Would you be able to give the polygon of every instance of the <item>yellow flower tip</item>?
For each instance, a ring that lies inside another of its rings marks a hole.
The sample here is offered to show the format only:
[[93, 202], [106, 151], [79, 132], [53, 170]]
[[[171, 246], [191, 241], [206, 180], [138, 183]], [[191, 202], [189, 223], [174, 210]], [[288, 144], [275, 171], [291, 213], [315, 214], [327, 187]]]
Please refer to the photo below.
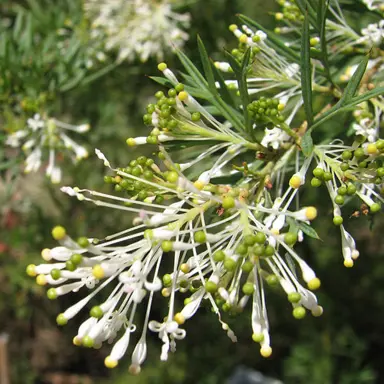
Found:
[[279, 103], [277, 107], [278, 111], [283, 111], [284, 110], [286, 105], [283, 103]]
[[275, 14], [275, 19], [278, 21], [282, 20], [284, 17], [283, 13], [278, 12], [278, 13]]
[[64, 239], [66, 235], [66, 231], [64, 227], [60, 226], [57, 226], [53, 228], [51, 234], [52, 232], [52, 237], [56, 240], [60, 240]]
[[378, 150], [377, 149], [376, 144], [372, 143], [371, 143], [367, 145], [367, 152], [369, 155], [373, 155], [377, 153]]
[[295, 175], [293, 176], [292, 176], [289, 182], [289, 184], [292, 188], [297, 189], [301, 186], [301, 177], [299, 175]]
[[43, 274], [41, 274], [36, 277], [36, 283], [41, 286], [43, 286], [47, 284], [46, 276]]
[[229, 30], [232, 32], [233, 32], [238, 28], [236, 24], [232, 24], [229, 26]]
[[137, 146], [136, 145], [136, 143], [134, 138], [129, 138], [126, 140], [126, 144], [131, 147]]
[[353, 260], [351, 259], [348, 259], [344, 260], [344, 266], [348, 268], [352, 268], [354, 264]]
[[72, 341], [75, 346], [81, 346], [82, 344], [82, 343], [81, 339], [77, 336], [75, 336]]
[[180, 325], [184, 324], [186, 319], [185, 318], [181, 313], [176, 313], [174, 317], [174, 320]]
[[201, 181], [198, 180], [194, 182], [194, 186], [199, 190], [202, 190], [204, 188], [205, 184]]
[[311, 206], [312, 207], [307, 207], [305, 213], [306, 218], [311, 221], [312, 220], [314, 220], [317, 216], [317, 209], [315, 207]]
[[307, 283], [309, 289], [312, 290], [316, 290], [320, 288], [321, 284], [321, 283], [320, 279], [316, 277], [317, 278], [314, 278]]
[[340, 76], [340, 81], [343, 82], [347, 82], [349, 79], [348, 75], [344, 74]]
[[215, 62], [214, 64], [217, 69], [220, 69], [220, 62]]
[[163, 62], [158, 64], [158, 69], [161, 71], [165, 71], [163, 70], [167, 69], [167, 64]]
[[26, 274], [31, 277], [36, 277], [37, 274], [35, 268], [37, 267], [33, 264], [31, 264], [27, 266], [26, 270]]
[[188, 93], [185, 91], [181, 91], [178, 95], [179, 100], [182, 101], [186, 101], [188, 98]]
[[272, 228], [271, 231], [271, 233], [275, 235], [279, 235], [280, 233], [280, 231], [276, 228]]
[[104, 361], [105, 366], [110, 369], [111, 369], [115, 368], [118, 364], [118, 361], [111, 358], [111, 356], [107, 356]]
[[186, 274], [187, 273], [190, 271], [190, 268], [188, 264], [187, 263], [183, 263], [182, 265], [181, 263], [180, 269], [182, 272]]
[[311, 312], [314, 317], [320, 317], [323, 313], [323, 307], [320, 306], [316, 306]]
[[260, 350], [260, 354], [262, 357], [267, 358], [271, 356], [272, 354], [272, 349], [271, 347], [266, 345], [267, 346], [262, 346]]
[[166, 288], [163, 288], [161, 292], [162, 296], [165, 297], [169, 297], [170, 295], [170, 290]]
[[105, 272], [101, 265], [99, 263], [92, 268], [92, 273], [95, 278], [99, 280], [105, 277]]
[[242, 34], [239, 38], [240, 43], [245, 43], [243, 44], [247, 43], [248, 39], [248, 36], [246, 34]]
[[130, 374], [135, 375], [139, 375], [141, 371], [141, 367], [138, 365], [133, 364], [131, 365], [130, 366], [128, 370]]

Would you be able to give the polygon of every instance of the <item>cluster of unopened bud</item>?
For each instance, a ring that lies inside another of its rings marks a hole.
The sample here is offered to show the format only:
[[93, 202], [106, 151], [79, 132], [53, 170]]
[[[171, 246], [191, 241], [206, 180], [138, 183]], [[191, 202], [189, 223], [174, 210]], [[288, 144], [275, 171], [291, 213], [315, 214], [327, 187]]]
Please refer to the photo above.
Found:
[[278, 99], [268, 98], [263, 96], [256, 100], [255, 100], [246, 107], [251, 117], [257, 122], [266, 123], [266, 124], [271, 123], [271, 129], [276, 125], [274, 123], [284, 122], [285, 118], [280, 113], [284, 108], [284, 104], [281, 104]]
[[[361, 181], [377, 184], [382, 184], [384, 181], [384, 170], [382, 160], [384, 152], [384, 140], [380, 139], [373, 143], [361, 143], [356, 149], [344, 151], [341, 156], [342, 160], [340, 164], [340, 168], [344, 173], [345, 177], [348, 178], [352, 175]], [[365, 141], [363, 137], [361, 141]]]
[[[181, 101], [186, 101], [188, 97], [188, 93], [184, 89], [184, 85], [180, 83], [173, 88], [170, 88], [166, 94], [162, 91], [158, 91], [154, 94], [158, 102], [148, 104], [146, 108], [146, 112], [143, 116], [143, 121], [145, 125], [154, 127], [146, 139], [146, 143], [151, 144], [159, 144], [159, 135], [177, 131], [181, 127], [177, 119], [175, 119], [176, 107], [177, 104], [176, 97]], [[134, 138], [128, 138], [126, 141], [127, 145], [131, 147], [143, 143], [139, 142]], [[201, 119], [201, 115], [198, 111], [191, 114], [191, 120], [196, 122]]]
[[[280, 12], [275, 13], [275, 17], [276, 21], [284, 21], [290, 25], [293, 23], [297, 24], [302, 22], [304, 20], [304, 16], [293, 0], [278, 0], [278, 4], [282, 7]], [[278, 27], [273, 31], [278, 34], [282, 33], [282, 29]]]
[[[116, 176], [105, 176], [104, 181], [109, 184], [114, 184], [116, 192], [126, 192], [129, 196], [141, 201], [143, 201], [149, 197], [151, 197], [153, 202], [158, 204], [163, 202], [164, 198], [161, 194], [158, 194], [158, 188], [154, 185], [147, 184], [147, 181], [151, 182], [155, 184], [164, 185], [169, 183], [176, 184], [180, 175], [173, 169], [168, 169], [165, 171], [161, 171], [152, 157], [140, 156], [136, 159], [131, 160], [128, 166], [124, 168], [120, 168], [117, 172]], [[159, 159], [164, 160], [164, 155], [159, 151], [158, 156]], [[124, 173], [135, 177], [136, 179], [124, 176]], [[132, 205], [128, 201], [126, 205]], [[179, 165], [175, 164], [176, 168]], [[137, 179], [143, 179], [141, 181]]]

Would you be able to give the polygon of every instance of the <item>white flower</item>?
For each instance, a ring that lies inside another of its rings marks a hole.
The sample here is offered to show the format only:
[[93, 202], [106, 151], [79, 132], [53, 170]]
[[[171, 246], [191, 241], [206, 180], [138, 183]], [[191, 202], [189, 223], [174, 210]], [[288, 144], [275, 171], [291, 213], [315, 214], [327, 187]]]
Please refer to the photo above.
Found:
[[[77, 126], [71, 125], [52, 118], [43, 117], [36, 113], [33, 118], [29, 118], [24, 129], [14, 132], [7, 137], [6, 144], [15, 147], [21, 147], [27, 156], [25, 162], [25, 173], [36, 172], [42, 166], [42, 162], [48, 158], [48, 164], [46, 168], [46, 175], [51, 179], [52, 183], [60, 183], [62, 174], [60, 167], [56, 164], [56, 157], [58, 153], [67, 152], [71, 154], [72, 161], [76, 162], [88, 156], [88, 153], [85, 148], [79, 145], [68, 136], [66, 132], [72, 132], [83, 133], [89, 131], [89, 124], [84, 124]], [[67, 151], [62, 151], [63, 146]]]
[[363, 2], [367, 7], [368, 9], [373, 10], [379, 10], [383, 11], [384, 9], [384, 1], [382, 0], [363, 0]]
[[365, 39], [369, 41], [369, 43], [376, 45], [380, 45], [384, 37], [384, 20], [382, 20], [378, 23], [370, 24], [365, 28], [363, 28], [361, 32]]
[[280, 146], [286, 142], [290, 142], [291, 138], [287, 133], [280, 129], [275, 127], [275, 128], [270, 129], [266, 128], [265, 130], [265, 134], [261, 142], [261, 144], [265, 147], [271, 146], [273, 149], [277, 149], [281, 147]]
[[[260, 352], [265, 358], [271, 354], [269, 329], [263, 282], [272, 276], [288, 293], [295, 296], [294, 309], [299, 307], [298, 317], [306, 308], [314, 313], [319, 313], [316, 297], [298, 280], [293, 264], [301, 271], [302, 279], [310, 289], [317, 289], [320, 283], [313, 271], [292, 247], [296, 235], [287, 231], [286, 222], [310, 221], [317, 216], [313, 206], [289, 212], [291, 203], [298, 191], [291, 187], [272, 206], [266, 201], [257, 204], [247, 200], [249, 191], [241, 188], [236, 192], [228, 185], [219, 185], [213, 193], [196, 187], [197, 181], [208, 187], [211, 177], [220, 171], [221, 165], [239, 153], [237, 146], [227, 148], [221, 144], [212, 147], [208, 155], [201, 156], [186, 169], [200, 161], [199, 167], [203, 168], [206, 157], [222, 152], [210, 170], [203, 170], [192, 182], [180, 170], [163, 182], [161, 168], [177, 169], [165, 150], [161, 148], [164, 164], [154, 167], [153, 161], [141, 166], [147, 171], [151, 170], [153, 176], [145, 178], [127, 173], [125, 169], [113, 169], [105, 156], [97, 149], [97, 155], [131, 193], [129, 198], [110, 195], [91, 190], [65, 187], [61, 189], [71, 196], [101, 206], [135, 212], [141, 218], [137, 225], [97, 241], [90, 238], [81, 238], [76, 242], [70, 238], [62, 227], [56, 227], [52, 233], [62, 246], [42, 251], [43, 260], [53, 262], [28, 267], [28, 274], [36, 276], [39, 284], [49, 284], [53, 286], [48, 292], [48, 298], [54, 299], [61, 295], [88, 289], [90, 293], [59, 315], [57, 321], [62, 326], [75, 316], [102, 290], [110, 289], [109, 297], [91, 309], [91, 317], [82, 323], [74, 340], [75, 344], [88, 347], [99, 346], [106, 341], [112, 343], [117, 340], [105, 362], [107, 367], [114, 368], [128, 349], [131, 334], [139, 329], [136, 313], [138, 306], [146, 307], [140, 338], [133, 351], [130, 371], [138, 373], [147, 353], [146, 337], [147, 329], [158, 333], [163, 344], [160, 359], [166, 360], [169, 352], [176, 350], [176, 341], [184, 338], [187, 332], [180, 327], [196, 314], [203, 300], [208, 300], [227, 334], [235, 342], [237, 337], [221, 318], [220, 310], [239, 311], [252, 301], [252, 328], [255, 341], [260, 342]], [[158, 291], [169, 300], [166, 319], [162, 321], [150, 320], [152, 303]], [[148, 195], [167, 197], [167, 204], [158, 203], [156, 199], [140, 198], [138, 192], [131, 188], [138, 180], [141, 184], [140, 191], [148, 191]], [[160, 278], [159, 271], [165, 257], [174, 261], [171, 270]], [[176, 294], [193, 291], [193, 293], [177, 311]], [[217, 220], [211, 214], [222, 207], [229, 212], [225, 219]], [[218, 306], [213, 296], [217, 290], [224, 301]], [[301, 166], [301, 173], [309, 167], [310, 159]], [[292, 260], [286, 263], [286, 253]]]
[[173, 11], [170, 2], [166, 0], [157, 1], [135, 0], [86, 0], [84, 6], [85, 11], [92, 23], [91, 35], [97, 40], [104, 39], [106, 51], [114, 50], [118, 51], [118, 61], [126, 60], [131, 61], [137, 58], [145, 62], [151, 55], [161, 60], [165, 52], [174, 48], [182, 48], [189, 35], [181, 29], [189, 26], [190, 18], [188, 14], [179, 14]]
[[369, 142], [373, 142], [376, 140], [378, 132], [378, 127], [375, 120], [372, 120], [368, 118], [363, 118], [357, 123], [353, 123], [352, 126], [356, 135], [361, 135], [365, 137], [366, 137]]

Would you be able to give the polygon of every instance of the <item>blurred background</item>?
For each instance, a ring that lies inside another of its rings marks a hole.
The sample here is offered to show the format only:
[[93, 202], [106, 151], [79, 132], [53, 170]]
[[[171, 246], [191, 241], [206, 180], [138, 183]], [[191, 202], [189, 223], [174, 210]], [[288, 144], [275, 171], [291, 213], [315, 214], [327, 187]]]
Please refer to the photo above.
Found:
[[[116, 370], [110, 371], [104, 368], [103, 360], [108, 353], [107, 348], [96, 350], [73, 347], [72, 337], [81, 321], [81, 316], [60, 330], [55, 324], [56, 315], [71, 304], [71, 294], [58, 301], [47, 300], [45, 289], [24, 273], [27, 264], [40, 262], [40, 249], [56, 246], [51, 234], [52, 227], [59, 224], [68, 228], [72, 236], [103, 237], [130, 225], [129, 215], [77, 201], [63, 194], [47, 180], [43, 172], [27, 176], [22, 174], [20, 158], [15, 150], [4, 147], [4, 136], [22, 124], [23, 115], [39, 109], [39, 99], [58, 119], [73, 123], [90, 122], [92, 130], [80, 140], [91, 152], [90, 158], [76, 166], [66, 164], [62, 184], [111, 191], [103, 182], [104, 168], [93, 154], [92, 148], [100, 148], [114, 164], [123, 165], [138, 154], [125, 145], [125, 138], [145, 134], [142, 118], [145, 107], [159, 88], [148, 76], [157, 75], [157, 61], [123, 63], [105, 71], [95, 68], [94, 77], [73, 80], [87, 58], [77, 54], [79, 62], [62, 65], [63, 58], [52, 49], [32, 44], [26, 54], [31, 59], [23, 62], [22, 38], [11, 38], [9, 34], [21, 9], [26, 12], [25, 27], [29, 34], [37, 34], [43, 42], [63, 27], [80, 39], [83, 22], [81, 0], [39, 0], [29, 1], [1, 0], [0, 5], [1, 28], [0, 41], [0, 122], [1, 126], [0, 177], [0, 384], [78, 384], [82, 383], [187, 384], [301, 383], [326, 384], [384, 383], [384, 262], [383, 221], [371, 222], [365, 217], [354, 218], [352, 206], [349, 228], [357, 241], [361, 257], [352, 269], [343, 268], [339, 237], [331, 221], [332, 207], [319, 190], [311, 188], [312, 195], [302, 196], [308, 205], [315, 202], [322, 212], [314, 226], [322, 240], [303, 243], [300, 251], [317, 272], [322, 282], [318, 297], [325, 311], [321, 318], [292, 319], [290, 306], [282, 292], [269, 289], [267, 298], [274, 354], [268, 359], [261, 358], [256, 344], [251, 340], [250, 311], [227, 321], [238, 337], [238, 343], [232, 343], [208, 308], [200, 310], [193, 320], [186, 324], [187, 335], [166, 363], [159, 361], [161, 344], [156, 335], [148, 335], [149, 355], [140, 376], [134, 378], [128, 374], [129, 359], [123, 360]], [[236, 22], [236, 13], [242, 13], [273, 29], [273, 17], [270, 13], [278, 8], [274, 1], [254, 0], [196, 0], [179, 3], [179, 11], [191, 14], [190, 38], [183, 51], [199, 66], [196, 39], [197, 33], [201, 36], [212, 58], [219, 59], [222, 47], [231, 48], [237, 44], [228, 30], [228, 24]], [[164, 316], [165, 299], [160, 298], [155, 302], [154, 317]], [[169, 68], [181, 69], [177, 59], [171, 53], [166, 58]], [[261, 378], [249, 373], [254, 370], [274, 379]], [[21, 102], [32, 104], [27, 108], [17, 109]], [[327, 129], [345, 129], [331, 123]]]

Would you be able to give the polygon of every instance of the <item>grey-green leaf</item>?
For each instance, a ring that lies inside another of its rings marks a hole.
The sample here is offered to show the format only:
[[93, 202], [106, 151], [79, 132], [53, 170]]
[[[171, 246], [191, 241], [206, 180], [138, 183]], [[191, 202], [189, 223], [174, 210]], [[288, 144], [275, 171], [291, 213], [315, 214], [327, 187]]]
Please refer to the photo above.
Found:
[[311, 132], [309, 129], [304, 135], [301, 142], [301, 146], [303, 154], [307, 157], [310, 156], [313, 150], [313, 140], [311, 136]]

